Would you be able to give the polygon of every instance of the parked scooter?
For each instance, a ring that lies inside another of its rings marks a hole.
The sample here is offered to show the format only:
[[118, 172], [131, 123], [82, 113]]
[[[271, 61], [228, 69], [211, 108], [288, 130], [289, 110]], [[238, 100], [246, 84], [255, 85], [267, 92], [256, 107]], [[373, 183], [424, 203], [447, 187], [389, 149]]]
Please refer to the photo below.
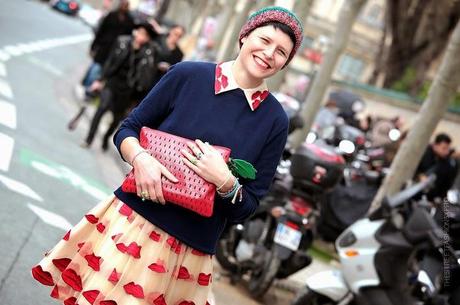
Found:
[[428, 243], [434, 250], [444, 246], [443, 241], [445, 234], [420, 202], [413, 203], [409, 200], [434, 182], [435, 176], [430, 176], [427, 180], [414, 185], [390, 198], [383, 200], [381, 207], [374, 212], [368, 217], [357, 221], [339, 236], [336, 242], [336, 247], [340, 258], [341, 268], [317, 273], [307, 279], [307, 287], [300, 292], [292, 304], [296, 305], [319, 304], [380, 304], [385, 305], [398, 304], [414, 304], [414, 299], [409, 290], [407, 274], [409, 267], [409, 260], [417, 248]]
[[253, 297], [260, 297], [265, 294], [275, 278], [284, 278], [305, 267], [311, 263], [311, 259], [307, 252], [313, 240], [313, 229], [320, 198], [326, 190], [333, 187], [340, 180], [344, 164], [343, 158], [334, 152], [333, 148], [322, 145], [312, 144], [305, 144], [294, 151], [290, 159], [282, 161], [278, 167], [276, 176], [269, 193], [261, 202], [254, 216], [242, 224], [238, 224], [227, 228], [217, 247], [216, 257], [223, 268], [231, 272], [232, 280], [237, 282], [245, 275], [249, 276], [248, 290]]

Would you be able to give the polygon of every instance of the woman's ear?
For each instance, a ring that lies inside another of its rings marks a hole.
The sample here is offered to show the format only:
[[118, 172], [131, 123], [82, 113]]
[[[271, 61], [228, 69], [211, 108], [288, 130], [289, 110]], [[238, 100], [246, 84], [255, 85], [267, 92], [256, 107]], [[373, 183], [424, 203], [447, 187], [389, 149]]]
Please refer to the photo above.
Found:
[[241, 41], [241, 44], [244, 44], [247, 39], [247, 36], [243, 36], [245, 37], [242, 37], [240, 41]]

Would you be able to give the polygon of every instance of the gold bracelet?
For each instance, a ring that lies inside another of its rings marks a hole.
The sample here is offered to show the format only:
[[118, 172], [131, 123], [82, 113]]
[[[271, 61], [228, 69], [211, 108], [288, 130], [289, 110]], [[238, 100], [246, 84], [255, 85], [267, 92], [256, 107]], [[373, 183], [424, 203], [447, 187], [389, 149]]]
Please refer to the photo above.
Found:
[[215, 189], [218, 191], [220, 191], [223, 186], [231, 179], [232, 174], [230, 170], [229, 169], [228, 176], [224, 182], [225, 183], [223, 183], [218, 187]]
[[131, 163], [130, 164], [131, 166], [135, 166], [133, 165], [135, 160], [140, 154], [145, 153], [150, 153], [146, 150], [144, 149], [136, 153], [132, 159]]

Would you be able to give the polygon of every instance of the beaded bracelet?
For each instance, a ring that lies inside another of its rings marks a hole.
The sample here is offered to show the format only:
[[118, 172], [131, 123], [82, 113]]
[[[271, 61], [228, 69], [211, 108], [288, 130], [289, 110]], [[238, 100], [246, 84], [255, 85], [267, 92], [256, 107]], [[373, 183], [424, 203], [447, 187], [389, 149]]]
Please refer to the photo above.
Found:
[[223, 198], [227, 198], [231, 197], [239, 184], [239, 182], [237, 178], [235, 178], [234, 182], [231, 188], [231, 189], [226, 192], [222, 192], [217, 190], [217, 193]]
[[144, 149], [140, 151], [135, 154], [131, 161], [130, 165], [133, 166], [135, 160], [140, 154], [145, 153], [150, 153], [146, 150]]
[[226, 183], [227, 185], [227, 183], [231, 178], [232, 174], [230, 170], [228, 173], [228, 174], [227, 178], [225, 180], [220, 186], [215, 189], [219, 192]]
[[218, 191], [218, 195], [225, 199], [232, 198], [231, 202], [234, 204], [236, 202], [236, 198], [239, 197], [239, 200], [237, 201], [241, 202], [242, 200], [242, 186], [239, 182], [237, 178], [235, 178], [235, 181], [231, 189], [227, 192], [223, 193]]

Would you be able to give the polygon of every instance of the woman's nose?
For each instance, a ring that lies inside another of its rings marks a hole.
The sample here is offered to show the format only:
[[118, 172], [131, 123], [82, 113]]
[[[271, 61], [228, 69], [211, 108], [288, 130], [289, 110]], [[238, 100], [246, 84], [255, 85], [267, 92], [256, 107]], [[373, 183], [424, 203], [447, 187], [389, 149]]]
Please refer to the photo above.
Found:
[[267, 47], [263, 52], [264, 55], [268, 58], [273, 58], [275, 51], [275, 47]]

